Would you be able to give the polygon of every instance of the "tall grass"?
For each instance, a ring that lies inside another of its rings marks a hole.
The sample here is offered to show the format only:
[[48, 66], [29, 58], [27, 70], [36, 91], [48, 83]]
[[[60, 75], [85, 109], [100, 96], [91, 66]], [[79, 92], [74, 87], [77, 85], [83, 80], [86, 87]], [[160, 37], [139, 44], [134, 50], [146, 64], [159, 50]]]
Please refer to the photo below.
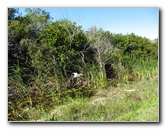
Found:
[[[13, 76], [9, 76], [9, 88], [13, 88], [14, 92], [11, 90], [9, 91], [11, 95], [9, 98], [9, 108], [8, 106], [9, 116], [8, 114], [9, 121], [19, 121], [28, 120], [32, 119], [34, 114], [29, 113], [27, 110], [33, 110], [31, 109], [40, 110], [38, 106], [41, 104], [40, 109], [41, 107], [47, 111], [54, 105], [61, 105], [69, 101], [69, 98], [73, 98], [88, 97], [94, 95], [97, 88], [101, 87], [106, 84], [104, 78], [105, 79], [95, 66], [91, 67], [83, 68], [83, 71], [85, 80], [84, 84], [80, 87], [70, 88], [68, 88], [66, 83], [70, 77], [66, 78], [63, 76], [62, 71], [61, 71], [55, 67], [53, 68], [49, 68], [47, 69], [52, 69], [52, 73], [54, 73], [54, 75], [49, 73], [47, 74], [43, 74], [39, 72], [38, 74], [31, 73], [30, 75], [32, 81], [26, 80], [26, 83], [22, 77], [26, 74], [22, 71], [22, 70], [18, 64], [13, 70]], [[15, 97], [16, 93], [18, 95]]]
[[[81, 69], [84, 75], [85, 81], [84, 79], [84, 84], [80, 87], [68, 88], [66, 83], [70, 77], [64, 77], [61, 70], [56, 67], [49, 68], [53, 72], [46, 74], [39, 73], [41, 74], [30, 73], [31, 80], [26, 80], [26, 83], [23, 78], [22, 78], [25, 74], [19, 66], [15, 67], [13, 70], [13, 76], [9, 75], [9, 87], [14, 89], [11, 89], [11, 96], [9, 97], [8, 116], [8, 121], [22, 121], [36, 119], [40, 118], [43, 115], [48, 113], [53, 107], [57, 107], [68, 103], [74, 99], [85, 98], [89, 98], [95, 95], [99, 90], [106, 89], [113, 86], [119, 86], [119, 84], [127, 83], [130, 81], [136, 81], [153, 79], [158, 73], [158, 65], [156, 61], [150, 60], [152, 61], [138, 61], [132, 64], [132, 69], [127, 68], [123, 69], [117, 69], [117, 76], [115, 79], [107, 80], [106, 76], [105, 71], [99, 71], [98, 66], [94, 65], [87, 65]], [[98, 104], [97, 109], [95, 108], [96, 112], [100, 109], [102, 109], [102, 113], [97, 113], [99, 116], [103, 113], [102, 118], [100, 117], [100, 120], [111, 120], [115, 118], [108, 119], [107, 112], [108, 107], [104, 107]], [[97, 116], [92, 115], [92, 118], [86, 117], [84, 113], [80, 116], [76, 116], [76, 117], [80, 117], [84, 120], [89, 120], [94, 121], [99, 119], [95, 119]], [[62, 120], [80, 120], [74, 117], [74, 116], [70, 116], [72, 109], [69, 113], [67, 118], [63, 118]], [[88, 110], [94, 109], [92, 105], [88, 105], [91, 106], [86, 109]], [[60, 119], [52, 115], [52, 120]], [[125, 101], [122, 105], [124, 104], [128, 106], [133, 103], [128, 103], [128, 105]], [[120, 112], [124, 112], [120, 110], [121, 111], [114, 116], [118, 116]], [[137, 103], [133, 104], [137, 107]], [[78, 109], [73, 109], [77, 112]], [[121, 118], [117, 118], [118, 121]], [[52, 66], [47, 66], [50, 67]]]
[[137, 80], [137, 81], [151, 78], [153, 75], [158, 73], [158, 62], [155, 60], [145, 60], [133, 58], [134, 59], [130, 59], [128, 62], [126, 61], [124, 69], [122, 69], [116, 68], [118, 81], [121, 80], [123, 81], [121, 82], [133, 81]]

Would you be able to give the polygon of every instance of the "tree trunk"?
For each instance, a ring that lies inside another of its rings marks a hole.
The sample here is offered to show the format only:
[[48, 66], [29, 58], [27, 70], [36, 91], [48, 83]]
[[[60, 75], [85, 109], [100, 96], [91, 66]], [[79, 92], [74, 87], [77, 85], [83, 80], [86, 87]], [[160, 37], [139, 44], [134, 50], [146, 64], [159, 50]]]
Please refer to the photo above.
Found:
[[98, 55], [97, 60], [99, 64], [100, 70], [100, 71], [102, 75], [102, 77], [104, 77], [104, 73], [102, 72], [104, 72], [103, 63], [101, 58], [101, 54], [99, 48], [97, 51], [97, 57]]

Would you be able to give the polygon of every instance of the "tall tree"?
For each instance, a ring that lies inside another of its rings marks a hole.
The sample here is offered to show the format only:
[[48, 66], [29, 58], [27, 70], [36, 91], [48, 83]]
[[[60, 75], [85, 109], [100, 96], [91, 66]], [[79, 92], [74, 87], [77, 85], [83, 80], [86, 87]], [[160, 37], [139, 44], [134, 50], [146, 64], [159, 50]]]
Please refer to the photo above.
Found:
[[17, 15], [19, 10], [16, 8], [8, 8], [8, 22], [10, 22], [15, 19], [16, 15], [16, 13]]
[[87, 34], [89, 38], [89, 42], [91, 47], [94, 48], [95, 52], [96, 57], [95, 55], [95, 57], [100, 67], [100, 71], [104, 71], [104, 67], [107, 62], [110, 58], [111, 57], [110, 55], [112, 51], [113, 46], [110, 39], [110, 33], [107, 31], [105, 31], [102, 29], [101, 28], [97, 29], [97, 27], [94, 27], [90, 28], [87, 32]]

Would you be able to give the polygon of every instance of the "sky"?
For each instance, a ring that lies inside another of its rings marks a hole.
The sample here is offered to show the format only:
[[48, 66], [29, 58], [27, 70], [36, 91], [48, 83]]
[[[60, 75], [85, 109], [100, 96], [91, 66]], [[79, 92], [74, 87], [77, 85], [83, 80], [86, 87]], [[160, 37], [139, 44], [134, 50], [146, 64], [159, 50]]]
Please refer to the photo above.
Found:
[[[115, 33], [128, 34], [133, 33], [139, 36], [145, 37], [151, 40], [158, 38], [159, 32], [159, 8], [117, 8], [113, 7], [115, 8], [42, 8], [48, 12], [49, 12], [54, 21], [66, 18], [67, 19], [77, 23], [78, 25], [82, 26], [82, 29], [86, 31], [87, 30], [93, 26], [95, 26], [99, 28], [101, 28], [106, 31], [110, 31], [111, 33]], [[25, 15], [25, 11], [24, 13], [25, 8], [19, 8], [19, 12]]]

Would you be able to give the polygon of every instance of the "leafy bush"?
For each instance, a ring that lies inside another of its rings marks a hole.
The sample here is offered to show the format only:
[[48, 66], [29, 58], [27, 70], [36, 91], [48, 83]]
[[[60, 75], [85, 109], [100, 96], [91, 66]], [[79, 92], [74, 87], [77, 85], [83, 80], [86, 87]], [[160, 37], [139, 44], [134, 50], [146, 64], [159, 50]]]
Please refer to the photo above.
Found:
[[[86, 51], [87, 46], [88, 48], [87, 42], [87, 38], [83, 31], [82, 32], [81, 27], [76, 25], [76, 24], [66, 20], [60, 20], [62, 21], [57, 21], [49, 25], [47, 25], [46, 29], [44, 29], [40, 32], [39, 36], [40, 40], [39, 42], [30, 46], [29, 47], [29, 53], [32, 60], [32, 63], [33, 67], [37, 68], [37, 71], [41, 71], [44, 73], [49, 72], [46, 74], [50, 73], [52, 75], [58, 74], [58, 75], [63, 73], [63, 76], [69, 76], [69, 72], [71, 75], [72, 71], [80, 71], [84, 64], [88, 54], [88, 51]], [[58, 68], [61, 72], [57, 71]], [[46, 70], [48, 71], [43, 71]]]

